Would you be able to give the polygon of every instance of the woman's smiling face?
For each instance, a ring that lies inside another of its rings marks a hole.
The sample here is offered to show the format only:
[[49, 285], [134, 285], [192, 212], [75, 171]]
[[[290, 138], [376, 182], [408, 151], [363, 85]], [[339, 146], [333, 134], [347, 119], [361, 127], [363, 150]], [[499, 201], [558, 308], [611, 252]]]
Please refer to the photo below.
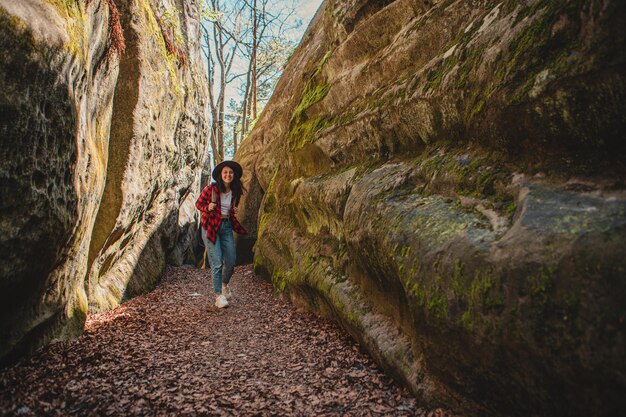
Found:
[[227, 184], [231, 184], [234, 178], [234, 172], [231, 167], [226, 166], [222, 169], [221, 173], [221, 177], [224, 183]]

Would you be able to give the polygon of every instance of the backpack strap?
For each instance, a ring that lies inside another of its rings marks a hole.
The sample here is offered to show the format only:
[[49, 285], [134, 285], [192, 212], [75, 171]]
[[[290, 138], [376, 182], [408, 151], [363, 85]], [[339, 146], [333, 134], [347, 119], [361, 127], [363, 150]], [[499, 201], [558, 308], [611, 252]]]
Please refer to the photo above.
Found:
[[213, 186], [210, 186], [211, 192], [211, 202], [215, 204], [217, 204], [217, 196], [214, 192]]

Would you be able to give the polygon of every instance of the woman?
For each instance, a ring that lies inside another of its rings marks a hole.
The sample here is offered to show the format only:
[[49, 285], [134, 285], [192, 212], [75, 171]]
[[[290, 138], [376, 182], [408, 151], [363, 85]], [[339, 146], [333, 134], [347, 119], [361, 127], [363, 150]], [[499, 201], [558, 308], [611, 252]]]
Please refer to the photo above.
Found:
[[233, 161], [223, 161], [214, 168], [212, 175], [215, 182], [205, 187], [195, 205], [202, 213], [202, 237], [210, 263], [212, 274], [213, 287], [216, 297], [215, 305], [219, 308], [228, 307], [228, 300], [232, 298], [232, 292], [228, 285], [232, 276], [236, 259], [236, 252], [233, 231], [239, 234], [247, 234], [246, 230], [240, 224], [235, 217], [239, 200], [245, 189], [241, 182], [243, 170], [239, 164]]

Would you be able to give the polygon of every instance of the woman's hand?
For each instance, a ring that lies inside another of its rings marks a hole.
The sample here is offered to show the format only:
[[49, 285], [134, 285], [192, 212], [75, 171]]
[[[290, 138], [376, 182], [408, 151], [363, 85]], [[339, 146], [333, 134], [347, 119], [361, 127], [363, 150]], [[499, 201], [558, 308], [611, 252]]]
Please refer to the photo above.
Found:
[[217, 206], [216, 203], [210, 203], [208, 206], [208, 211], [213, 211], [216, 207]]

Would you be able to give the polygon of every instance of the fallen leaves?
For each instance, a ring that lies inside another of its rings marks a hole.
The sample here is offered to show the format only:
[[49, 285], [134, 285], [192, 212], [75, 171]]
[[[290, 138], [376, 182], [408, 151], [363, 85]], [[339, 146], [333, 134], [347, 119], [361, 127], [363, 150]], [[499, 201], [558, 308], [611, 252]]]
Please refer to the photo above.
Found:
[[236, 298], [228, 309], [218, 310], [213, 305], [208, 271], [188, 268], [168, 268], [162, 281], [155, 291], [133, 299], [113, 311], [90, 315], [87, 321], [85, 334], [76, 340], [48, 346], [11, 368], [0, 371], [0, 414], [26, 416], [40, 415], [77, 416], [124, 415], [284, 415], [410, 416], [435, 417], [452, 416], [448, 411], [418, 409], [415, 399], [385, 376], [346, 334], [334, 324], [295, 310], [290, 304], [274, 297], [271, 286], [254, 275], [250, 267], [238, 267], [231, 283]]

